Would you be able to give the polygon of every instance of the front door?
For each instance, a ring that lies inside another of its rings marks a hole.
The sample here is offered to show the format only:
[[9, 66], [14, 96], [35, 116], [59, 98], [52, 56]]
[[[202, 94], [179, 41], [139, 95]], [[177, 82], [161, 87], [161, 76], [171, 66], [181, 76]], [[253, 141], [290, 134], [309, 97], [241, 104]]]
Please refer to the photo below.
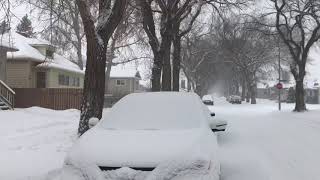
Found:
[[37, 72], [37, 88], [46, 88], [46, 72]]

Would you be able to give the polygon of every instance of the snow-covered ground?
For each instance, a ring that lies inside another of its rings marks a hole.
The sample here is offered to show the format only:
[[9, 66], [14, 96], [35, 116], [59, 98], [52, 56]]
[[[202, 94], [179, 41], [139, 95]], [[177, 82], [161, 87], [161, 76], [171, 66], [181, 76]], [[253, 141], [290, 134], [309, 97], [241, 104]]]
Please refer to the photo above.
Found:
[[[292, 113], [293, 104], [283, 104], [283, 112], [278, 112], [276, 103], [270, 101], [260, 100], [258, 105], [245, 104], [237, 105], [230, 104], [221, 99], [217, 99], [212, 109], [216, 114], [216, 118], [226, 119], [229, 123], [227, 131], [218, 134], [218, 139], [220, 146], [222, 180], [299, 180], [303, 179], [308, 180], [316, 180], [320, 179], [320, 171], [318, 170], [320, 159], [320, 143], [317, 142], [320, 137], [320, 105], [308, 105], [309, 112], [303, 113]], [[4, 179], [8, 180], [15, 179], [39, 179], [36, 177], [41, 177], [49, 171], [53, 172], [61, 167], [65, 155], [75, 139], [79, 116], [79, 111], [75, 110], [57, 111], [39, 108], [30, 108], [26, 109], [18, 109], [14, 111], [0, 111], [0, 118], [2, 122], [0, 129], [0, 179]]]
[[217, 103], [218, 105], [213, 107], [217, 117], [221, 116], [229, 121], [229, 127], [227, 132], [220, 133], [218, 137], [218, 141], [220, 145], [222, 180], [316, 180], [320, 179], [319, 163], [320, 161], [320, 144], [318, 140], [320, 137], [320, 105], [308, 105], [309, 112], [303, 113], [296, 113], [292, 112], [294, 104], [283, 104], [283, 109], [281, 113], [277, 109], [277, 104], [273, 102], [264, 100], [260, 100], [258, 105], [245, 104], [239, 105], [231, 105], [223, 102]]

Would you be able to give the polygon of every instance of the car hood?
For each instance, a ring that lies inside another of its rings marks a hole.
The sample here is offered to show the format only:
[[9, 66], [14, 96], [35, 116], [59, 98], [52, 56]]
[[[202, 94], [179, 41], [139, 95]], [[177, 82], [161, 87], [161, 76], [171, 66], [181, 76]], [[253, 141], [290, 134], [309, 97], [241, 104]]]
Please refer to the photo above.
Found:
[[110, 167], [156, 167], [159, 163], [180, 158], [186, 158], [184, 156], [191, 156], [197, 159], [211, 159], [211, 156], [217, 151], [213, 149], [217, 147], [215, 135], [208, 130], [199, 128], [200, 129], [180, 130], [107, 130], [100, 127], [95, 127], [83, 135], [74, 145], [67, 157], [73, 159], [82, 160], [93, 163], [99, 166]]

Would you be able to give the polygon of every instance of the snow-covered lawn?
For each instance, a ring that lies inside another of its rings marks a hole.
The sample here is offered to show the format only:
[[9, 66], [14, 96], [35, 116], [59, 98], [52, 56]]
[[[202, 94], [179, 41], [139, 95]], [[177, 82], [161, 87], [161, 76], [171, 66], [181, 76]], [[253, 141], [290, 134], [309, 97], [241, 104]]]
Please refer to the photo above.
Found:
[[[216, 117], [226, 119], [229, 123], [227, 131], [219, 133], [218, 138], [220, 146], [221, 162], [222, 173], [221, 180], [299, 180], [303, 179], [308, 180], [316, 180], [320, 179], [319, 163], [320, 161], [320, 145], [319, 141], [320, 137], [320, 105], [307, 105], [310, 111], [305, 113], [292, 113], [293, 104], [284, 104], [282, 113], [277, 111], [277, 106], [274, 102], [266, 101], [258, 101], [258, 105], [243, 104], [239, 105], [232, 105], [218, 98], [213, 107]], [[66, 153], [76, 138], [76, 133], [79, 116], [79, 111], [75, 110], [57, 111], [39, 108], [30, 108], [26, 109], [18, 109], [14, 111], [0, 111], [1, 126], [0, 127], [0, 179], [38, 179], [35, 177], [41, 177], [48, 172], [60, 168]]]

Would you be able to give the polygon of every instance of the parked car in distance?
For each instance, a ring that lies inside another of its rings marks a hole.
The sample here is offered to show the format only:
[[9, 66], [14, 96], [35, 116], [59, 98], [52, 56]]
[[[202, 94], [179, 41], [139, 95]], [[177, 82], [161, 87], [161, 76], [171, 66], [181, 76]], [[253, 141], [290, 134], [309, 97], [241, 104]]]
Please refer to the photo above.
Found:
[[241, 104], [242, 100], [241, 102], [241, 97], [236, 95], [231, 95], [229, 99], [229, 102], [233, 104]]
[[[226, 122], [215, 121], [214, 113], [210, 113], [209, 109], [204, 105], [198, 95], [193, 93], [171, 92], [153, 92], [151, 93], [134, 93], [126, 96], [114, 105], [108, 113], [108, 116], [102, 118], [98, 123], [96, 117], [88, 122], [93, 127], [80, 137], [71, 149], [66, 158], [63, 176], [67, 179], [78, 174], [82, 175], [87, 172], [92, 172], [93, 167], [87, 171], [82, 169], [87, 166], [82, 165], [78, 166], [76, 162], [86, 162], [86, 165], [92, 164], [96, 167], [95, 172], [106, 173], [111, 177], [115, 175], [120, 179], [121, 173], [129, 168], [130, 172], [143, 173], [147, 176], [156, 174], [158, 175], [153, 177], [168, 177], [182, 179], [206, 179], [219, 180], [220, 166], [218, 155], [218, 148], [216, 135], [212, 131], [221, 129], [222, 126], [226, 125]], [[156, 173], [169, 173], [166, 175], [160, 175]], [[65, 169], [71, 169], [69, 172]], [[73, 174], [68, 176], [69, 173]]]
[[204, 95], [202, 98], [202, 102], [206, 105], [212, 105], [213, 106], [214, 105], [214, 101], [211, 95]]

